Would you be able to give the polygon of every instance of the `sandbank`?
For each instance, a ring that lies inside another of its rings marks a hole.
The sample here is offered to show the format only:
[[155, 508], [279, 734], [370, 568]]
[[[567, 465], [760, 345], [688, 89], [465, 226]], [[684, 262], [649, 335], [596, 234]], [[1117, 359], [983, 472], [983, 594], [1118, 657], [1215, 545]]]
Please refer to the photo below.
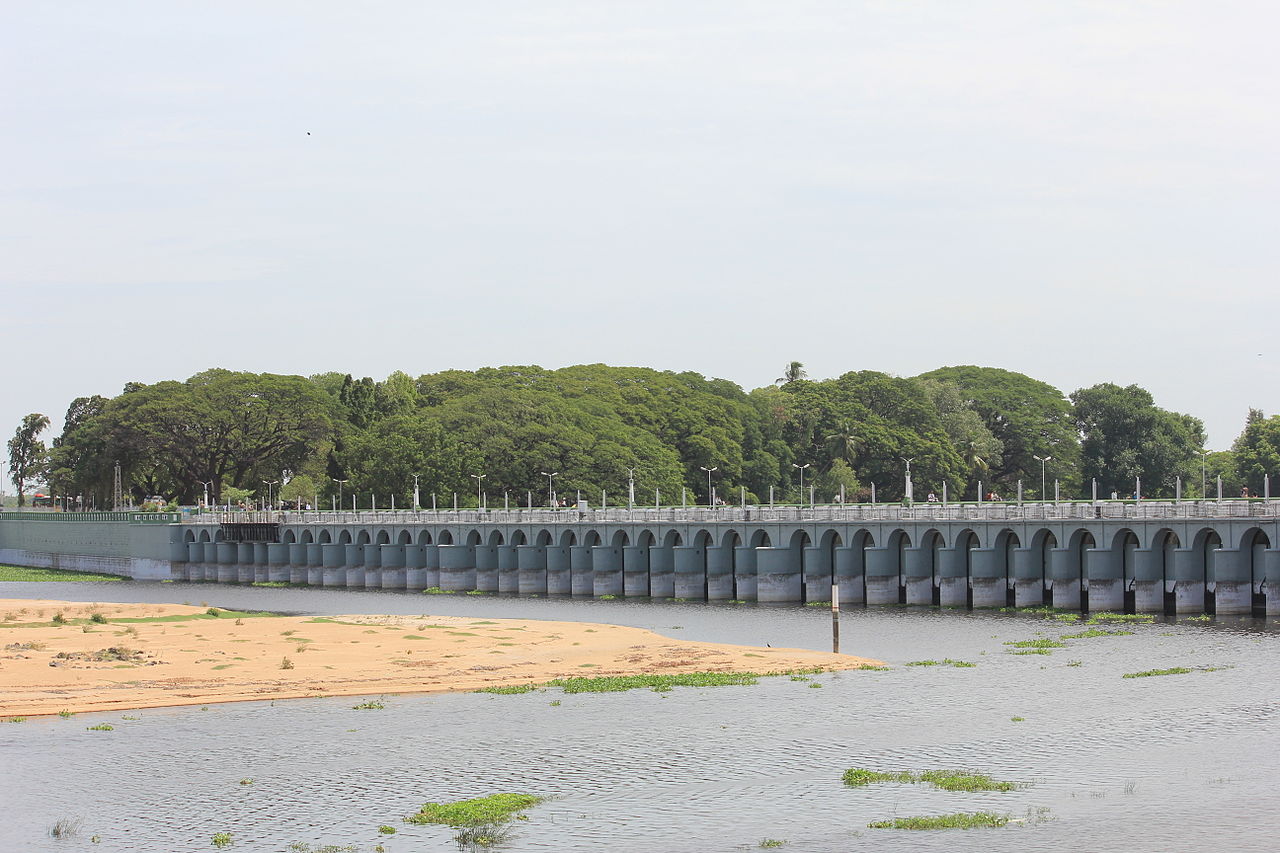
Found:
[[812, 668], [841, 670], [883, 665], [872, 659], [799, 649], [767, 648], [674, 640], [643, 629], [605, 624], [444, 616], [361, 615], [303, 617], [207, 612], [209, 608], [174, 604], [91, 604], [46, 600], [0, 599], [0, 716], [9, 717], [294, 698], [463, 691], [492, 687], [542, 683], [555, 678], [697, 672], [776, 672]]

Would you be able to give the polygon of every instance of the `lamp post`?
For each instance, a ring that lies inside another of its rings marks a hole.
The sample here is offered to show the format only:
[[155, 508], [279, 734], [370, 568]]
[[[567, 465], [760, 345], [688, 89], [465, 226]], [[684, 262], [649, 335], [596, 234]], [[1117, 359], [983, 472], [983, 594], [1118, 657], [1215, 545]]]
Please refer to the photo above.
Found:
[[1206, 466], [1207, 450], [1201, 449], [1199, 452], [1202, 462], [1202, 479], [1201, 500], [1207, 499], [1207, 489]]
[[263, 483], [268, 487], [267, 504], [268, 508], [272, 507], [271, 494], [271, 487], [276, 484], [280, 484], [280, 481], [268, 481], [264, 480]]
[[804, 500], [804, 471], [809, 467], [811, 463], [807, 463], [803, 465], [792, 463], [794, 468], [798, 469], [800, 473], [800, 493], [799, 504], [803, 506]]
[[470, 474], [471, 477], [477, 481], [477, 510], [479, 511], [481, 508], [482, 493], [481, 488], [482, 481], [488, 474]]
[[546, 476], [548, 479], [548, 507], [551, 508], [554, 500], [553, 479], [560, 472], [544, 472], [540, 472], [542, 476]]
[[634, 467], [629, 467], [627, 468], [629, 476], [628, 480], [629, 492], [628, 508], [630, 509], [634, 507], [635, 499], [635, 479], [634, 475], [635, 469]]
[[419, 474], [414, 474], [414, 494], [413, 499], [414, 511], [416, 512], [420, 509]]
[[203, 487], [203, 505], [206, 510], [209, 505], [209, 492], [214, 482], [213, 480], [209, 481], [200, 481], [200, 483]]
[[1033, 458], [1041, 462], [1042, 472], [1041, 502], [1042, 501], [1046, 500], [1046, 463], [1052, 459], [1052, 456], [1041, 457], [1033, 454]]
[[346, 479], [331, 478], [331, 480], [338, 484], [339, 491], [336, 505], [343, 506], [342, 487], [350, 481]]
[[911, 471], [910, 466], [914, 458], [899, 457], [905, 464], [905, 476], [904, 497], [909, 504], [913, 499], [913, 486], [911, 478]]
[[712, 489], [712, 473], [718, 469], [718, 466], [714, 466], [710, 467], [700, 466], [701, 470], [707, 473], [708, 487], [708, 505], [714, 508], [714, 495]]

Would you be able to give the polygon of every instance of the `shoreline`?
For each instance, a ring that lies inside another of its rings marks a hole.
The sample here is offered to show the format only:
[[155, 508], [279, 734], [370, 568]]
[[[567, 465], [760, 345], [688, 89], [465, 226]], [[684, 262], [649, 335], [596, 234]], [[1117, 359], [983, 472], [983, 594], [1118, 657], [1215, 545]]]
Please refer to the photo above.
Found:
[[304, 617], [254, 614], [177, 604], [115, 604], [0, 598], [0, 717], [35, 716], [264, 700], [422, 693], [469, 692], [485, 688], [540, 684], [558, 678], [668, 674], [700, 672], [769, 674], [801, 669], [845, 670], [884, 665], [879, 661], [845, 654], [674, 640], [644, 629], [609, 624], [429, 615], [367, 615]]

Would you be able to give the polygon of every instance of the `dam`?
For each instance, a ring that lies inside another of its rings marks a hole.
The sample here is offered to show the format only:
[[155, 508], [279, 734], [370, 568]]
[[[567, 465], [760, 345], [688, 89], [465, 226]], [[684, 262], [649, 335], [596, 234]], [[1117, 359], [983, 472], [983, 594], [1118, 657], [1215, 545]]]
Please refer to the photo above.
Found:
[[1171, 501], [1145, 500], [1013, 503], [617, 509], [177, 513], [0, 513], [0, 563], [109, 572], [141, 579], [229, 583], [282, 583], [328, 587], [508, 593], [535, 596], [643, 597], [688, 600], [729, 600], [779, 604], [829, 601], [836, 589], [841, 605], [911, 605], [982, 608], [1050, 606], [1065, 610], [1280, 615], [1280, 500]]

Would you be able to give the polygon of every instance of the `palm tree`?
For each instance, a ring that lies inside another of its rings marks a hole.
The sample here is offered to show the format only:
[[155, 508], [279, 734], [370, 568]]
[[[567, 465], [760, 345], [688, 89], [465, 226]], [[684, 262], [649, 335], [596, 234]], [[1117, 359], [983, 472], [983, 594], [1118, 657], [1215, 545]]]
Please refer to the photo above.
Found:
[[829, 462], [833, 462], [837, 459], [843, 459], [853, 468], [857, 454], [862, 449], [863, 443], [859, 437], [851, 431], [847, 423], [841, 423], [836, 432], [824, 437], [829, 456]]
[[805, 371], [802, 363], [798, 361], [791, 361], [786, 367], [784, 371], [784, 375], [775, 380], [775, 384], [781, 385], [807, 378], [807, 372]]

